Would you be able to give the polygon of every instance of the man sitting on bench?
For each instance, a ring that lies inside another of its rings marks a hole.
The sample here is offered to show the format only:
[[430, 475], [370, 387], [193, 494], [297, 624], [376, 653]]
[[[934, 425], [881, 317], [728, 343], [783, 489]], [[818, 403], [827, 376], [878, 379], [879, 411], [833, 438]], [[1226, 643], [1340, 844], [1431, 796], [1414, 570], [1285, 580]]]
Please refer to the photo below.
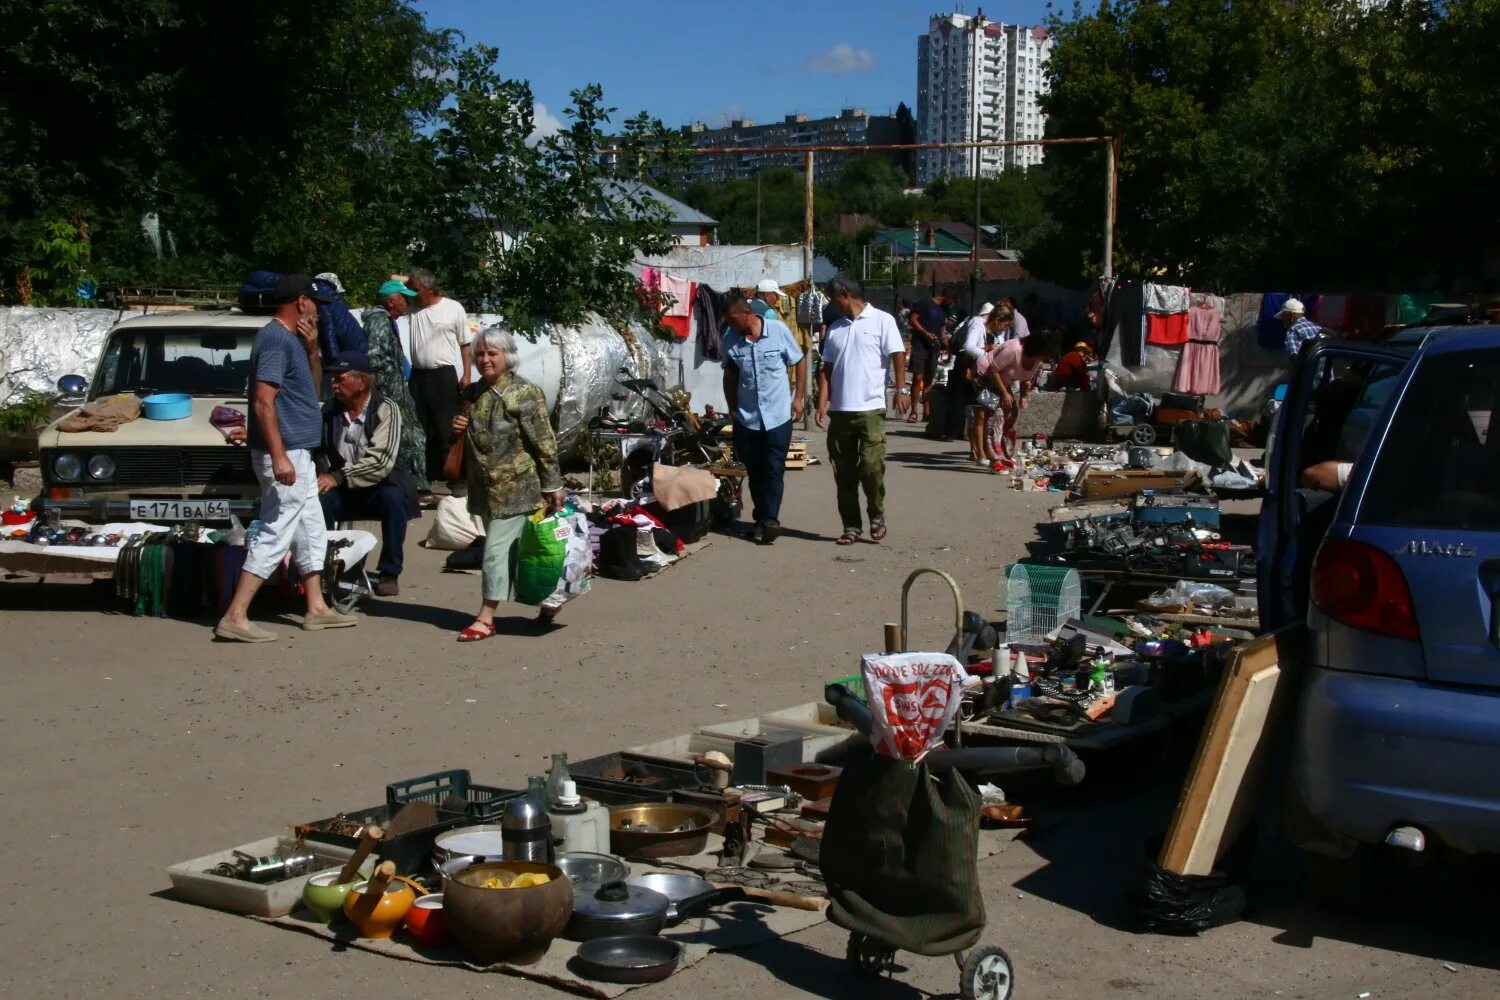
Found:
[[327, 366], [333, 398], [323, 407], [323, 444], [319, 461], [318, 485], [325, 523], [330, 530], [340, 520], [378, 520], [382, 526], [382, 547], [377, 567], [379, 578], [374, 590], [377, 596], [390, 597], [398, 594], [407, 521], [419, 515], [416, 484], [410, 473], [396, 467], [401, 434], [401, 419], [398, 407], [374, 387], [367, 355], [357, 352], [343, 352]]

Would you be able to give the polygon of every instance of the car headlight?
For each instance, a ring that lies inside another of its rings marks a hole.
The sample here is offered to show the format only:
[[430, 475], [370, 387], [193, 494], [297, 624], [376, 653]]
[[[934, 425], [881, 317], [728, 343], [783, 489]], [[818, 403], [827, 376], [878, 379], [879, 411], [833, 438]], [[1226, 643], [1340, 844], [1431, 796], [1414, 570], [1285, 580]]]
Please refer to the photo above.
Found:
[[87, 466], [89, 476], [95, 480], [109, 480], [114, 477], [116, 468], [114, 461], [109, 455], [92, 455]]
[[64, 453], [54, 458], [53, 470], [58, 479], [67, 482], [74, 482], [79, 480], [83, 473], [83, 466], [78, 456], [70, 453]]

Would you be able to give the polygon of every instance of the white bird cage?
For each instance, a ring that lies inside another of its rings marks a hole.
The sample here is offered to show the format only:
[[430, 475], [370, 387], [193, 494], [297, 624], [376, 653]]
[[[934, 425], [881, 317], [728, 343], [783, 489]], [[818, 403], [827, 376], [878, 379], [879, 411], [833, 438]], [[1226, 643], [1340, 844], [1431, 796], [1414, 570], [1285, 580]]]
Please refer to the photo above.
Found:
[[1078, 571], [1068, 568], [1016, 563], [1007, 567], [1003, 597], [1007, 612], [1006, 643], [1037, 643], [1067, 621], [1081, 615], [1081, 582]]

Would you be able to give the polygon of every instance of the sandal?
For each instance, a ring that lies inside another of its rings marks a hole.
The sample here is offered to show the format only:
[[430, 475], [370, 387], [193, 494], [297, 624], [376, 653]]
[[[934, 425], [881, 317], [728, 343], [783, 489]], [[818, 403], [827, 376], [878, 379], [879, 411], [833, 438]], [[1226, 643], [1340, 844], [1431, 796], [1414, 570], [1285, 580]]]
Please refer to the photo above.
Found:
[[888, 530], [884, 520], [872, 520], [871, 525], [871, 539], [877, 542], [886, 537]]
[[914, 424], [918, 422], [918, 416], [914, 407], [907, 417], [905, 422], [909, 424]]
[[842, 546], [852, 545], [859, 541], [860, 536], [860, 532], [852, 530], [845, 530], [835, 540], [836, 544]]
[[477, 619], [459, 632], [457, 638], [457, 642], [474, 642], [493, 637], [496, 633], [496, 629], [492, 621], [487, 623]]

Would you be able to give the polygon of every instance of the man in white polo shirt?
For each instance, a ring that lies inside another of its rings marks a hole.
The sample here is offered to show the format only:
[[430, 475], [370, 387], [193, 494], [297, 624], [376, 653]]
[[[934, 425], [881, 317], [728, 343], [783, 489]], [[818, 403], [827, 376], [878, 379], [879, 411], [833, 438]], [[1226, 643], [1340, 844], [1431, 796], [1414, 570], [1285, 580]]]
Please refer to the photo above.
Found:
[[836, 544], [851, 545], [861, 537], [863, 524], [859, 500], [860, 486], [864, 489], [872, 539], [878, 542], [888, 533], [884, 517], [886, 377], [888, 367], [893, 365], [897, 408], [904, 415], [912, 404], [905, 388], [905, 348], [895, 317], [865, 302], [863, 289], [855, 279], [840, 275], [828, 285], [831, 302], [842, 318], [831, 324], [824, 336], [818, 382], [817, 426], [828, 428], [828, 451], [834, 470], [842, 529]]
[[460, 411], [460, 393], [469, 383], [470, 356], [467, 314], [461, 303], [441, 295], [435, 275], [423, 268], [412, 271], [408, 284], [417, 292], [416, 301], [420, 308], [409, 316], [410, 359], [412, 368], [409, 384], [418, 415], [426, 433], [426, 470], [428, 479], [439, 480], [451, 437], [451, 424]]

